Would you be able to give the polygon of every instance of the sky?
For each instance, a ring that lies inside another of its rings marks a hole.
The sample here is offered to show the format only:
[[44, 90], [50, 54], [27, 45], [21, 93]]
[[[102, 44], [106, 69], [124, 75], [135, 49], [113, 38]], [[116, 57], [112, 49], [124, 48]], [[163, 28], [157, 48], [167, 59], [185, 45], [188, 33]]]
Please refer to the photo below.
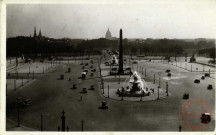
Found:
[[99, 3], [91, 4], [38, 4], [8, 4], [6, 8], [6, 37], [25, 36], [33, 35], [35, 26], [38, 34], [40, 28], [44, 36], [55, 38], [62, 38], [66, 37], [75, 39], [78, 38], [92, 39], [105, 37], [105, 33], [109, 27], [113, 37], [119, 37], [119, 31], [121, 27], [123, 30], [123, 38], [174, 38], [216, 38], [216, 1], [212, 0], [201, 1], [199, 0], [191, 2], [178, 0], [166, 1], [161, 2], [152, 0], [141, 3], [109, 3], [103, 4]]

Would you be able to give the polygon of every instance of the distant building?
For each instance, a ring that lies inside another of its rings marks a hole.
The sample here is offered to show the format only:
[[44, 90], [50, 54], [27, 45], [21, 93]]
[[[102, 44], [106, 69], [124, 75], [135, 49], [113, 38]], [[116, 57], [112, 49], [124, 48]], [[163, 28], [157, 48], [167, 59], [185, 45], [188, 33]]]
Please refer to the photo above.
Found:
[[34, 27], [34, 39], [39, 40], [45, 39], [44, 35], [43, 37], [42, 35], [41, 28], [38, 35], [37, 34], [36, 27]]
[[39, 35], [40, 39], [42, 37], [41, 30], [40, 28]]
[[114, 37], [112, 37], [110, 30], [109, 32], [109, 27], [105, 35], [105, 38], [111, 40], [118, 40], [118, 38]]
[[112, 38], [111, 33], [109, 30], [109, 27], [105, 35], [106, 40], [107, 39], [111, 39]]
[[36, 28], [35, 26], [34, 28], [34, 38], [36, 38], [37, 37]]

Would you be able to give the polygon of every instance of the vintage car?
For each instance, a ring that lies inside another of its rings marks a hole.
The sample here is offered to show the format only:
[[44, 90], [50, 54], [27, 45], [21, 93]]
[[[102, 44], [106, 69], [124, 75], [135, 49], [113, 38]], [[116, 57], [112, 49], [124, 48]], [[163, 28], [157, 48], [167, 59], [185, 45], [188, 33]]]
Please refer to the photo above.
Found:
[[61, 74], [60, 77], [61, 80], [65, 79], [64, 78], [64, 74]]
[[209, 113], [202, 113], [200, 118], [202, 123], [207, 123], [211, 121], [211, 114]]
[[85, 79], [86, 77], [86, 72], [82, 72], [82, 79]]

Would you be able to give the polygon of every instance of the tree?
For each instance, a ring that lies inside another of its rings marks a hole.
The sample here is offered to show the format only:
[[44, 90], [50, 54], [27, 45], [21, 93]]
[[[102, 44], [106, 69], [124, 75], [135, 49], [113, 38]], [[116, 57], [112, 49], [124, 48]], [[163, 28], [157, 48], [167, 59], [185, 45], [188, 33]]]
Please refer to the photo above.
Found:
[[214, 59], [213, 60], [213, 63], [215, 63], [215, 48], [211, 48], [210, 50], [209, 48], [209, 54], [210, 58]]

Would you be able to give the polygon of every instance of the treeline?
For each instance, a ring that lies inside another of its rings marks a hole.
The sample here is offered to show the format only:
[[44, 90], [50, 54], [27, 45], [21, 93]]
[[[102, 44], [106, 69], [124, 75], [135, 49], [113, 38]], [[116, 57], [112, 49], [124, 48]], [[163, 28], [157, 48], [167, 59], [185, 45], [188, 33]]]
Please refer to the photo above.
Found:
[[[76, 39], [52, 39], [48, 38], [40, 39], [36, 39], [29, 37], [18, 37], [14, 38], [8, 38], [6, 42], [6, 46], [7, 56], [19, 56], [22, 54], [26, 55], [35, 54], [44, 54], [49, 55], [66, 53], [72, 55], [101, 54], [102, 50], [107, 50], [109, 49], [118, 51], [118, 47], [119, 41], [117, 40], [108, 40], [104, 38], [88, 40]], [[133, 53], [135, 55], [139, 55], [151, 53], [174, 54], [181, 54], [185, 53], [189, 49], [199, 50], [202, 49], [206, 49], [214, 47], [214, 42], [204, 41], [200, 41], [196, 43], [182, 40], [160, 39], [134, 40], [123, 39], [123, 44], [124, 54], [129, 54]]]
[[206, 49], [202, 49], [198, 51], [198, 54], [208, 54], [210, 58], [212, 58], [215, 62], [215, 59], [216, 55], [215, 57], [216, 48], [214, 47], [212, 48]]

